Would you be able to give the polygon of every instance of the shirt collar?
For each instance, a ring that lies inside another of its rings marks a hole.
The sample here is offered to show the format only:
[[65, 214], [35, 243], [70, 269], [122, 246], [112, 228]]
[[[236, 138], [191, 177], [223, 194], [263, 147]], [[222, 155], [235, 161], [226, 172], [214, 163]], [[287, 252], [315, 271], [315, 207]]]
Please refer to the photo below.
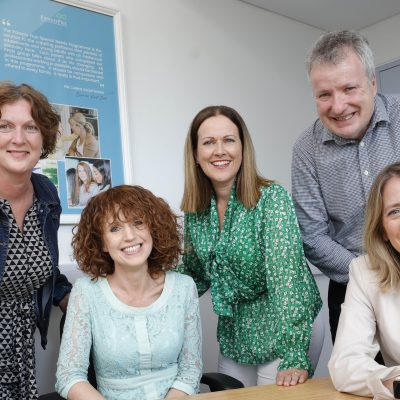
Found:
[[[373, 131], [378, 123], [389, 123], [389, 119], [385, 105], [381, 95], [377, 94], [374, 99], [374, 111], [372, 116], [367, 131]], [[322, 131], [322, 142], [324, 143], [332, 141], [339, 145], [345, 145], [351, 143], [355, 143], [359, 140], [350, 139], [346, 139], [336, 135], [330, 131], [324, 126], [320, 120], [317, 121], [323, 126]]]

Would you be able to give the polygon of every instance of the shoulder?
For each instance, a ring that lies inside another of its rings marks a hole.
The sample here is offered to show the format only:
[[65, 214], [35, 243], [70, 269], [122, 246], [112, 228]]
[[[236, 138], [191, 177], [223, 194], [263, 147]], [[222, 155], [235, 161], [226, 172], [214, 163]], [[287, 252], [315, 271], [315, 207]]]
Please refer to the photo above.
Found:
[[264, 186], [260, 188], [261, 195], [258, 204], [262, 205], [264, 203], [283, 203], [292, 202], [291, 197], [287, 190], [281, 185], [277, 183], [273, 183], [268, 186]]
[[99, 280], [93, 281], [89, 276], [85, 276], [77, 279], [73, 285], [73, 290], [74, 292], [78, 292], [86, 294], [93, 293], [91, 292], [96, 291], [98, 286]]
[[350, 264], [349, 271], [350, 280], [354, 283], [364, 286], [371, 286], [369, 285], [376, 286], [377, 284], [377, 280], [375, 272], [372, 269], [369, 260], [368, 256], [364, 254], [360, 256], [353, 259]]
[[192, 292], [194, 288], [197, 291], [196, 285], [193, 279], [189, 276], [176, 271], [171, 271], [166, 272], [166, 273], [173, 282], [175, 288], [180, 291], [183, 292]]
[[189, 287], [196, 284], [194, 282], [192, 278], [192, 277], [189, 276], [173, 270], [171, 270], [165, 273], [168, 275], [170, 275], [170, 277], [174, 279], [175, 283], [176, 284], [180, 286], [187, 286]]
[[85, 147], [88, 146], [97, 146], [98, 144], [98, 142], [94, 135], [89, 135], [86, 140], [85, 143]]
[[324, 127], [320, 119], [318, 118], [306, 129], [302, 133], [295, 142], [293, 146], [293, 154], [304, 152], [311, 151], [317, 144], [322, 143]]
[[380, 93], [378, 93], [377, 96], [383, 102], [384, 106], [388, 109], [392, 109], [399, 110], [400, 108], [400, 94], [392, 94], [388, 95]]
[[33, 185], [36, 196], [40, 199], [50, 200], [54, 201], [59, 202], [58, 192], [55, 186], [48, 177], [42, 174], [36, 173], [32, 173], [31, 178], [32, 185]]

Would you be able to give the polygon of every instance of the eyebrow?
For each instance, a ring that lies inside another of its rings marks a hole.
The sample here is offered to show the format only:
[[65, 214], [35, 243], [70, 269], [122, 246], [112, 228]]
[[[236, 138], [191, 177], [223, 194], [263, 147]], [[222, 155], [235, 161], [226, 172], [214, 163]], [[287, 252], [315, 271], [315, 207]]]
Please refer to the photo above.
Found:
[[400, 202], [395, 202], [397, 203], [390, 204], [386, 207], [384, 207], [384, 211], [385, 213], [389, 210], [393, 208], [399, 208], [400, 206]]
[[[231, 137], [236, 137], [240, 135], [231, 134], [227, 134], [222, 136], [224, 137], [222, 138]], [[200, 140], [208, 139], [212, 139], [215, 137], [213, 136], [208, 136], [206, 137], [200, 138]]]

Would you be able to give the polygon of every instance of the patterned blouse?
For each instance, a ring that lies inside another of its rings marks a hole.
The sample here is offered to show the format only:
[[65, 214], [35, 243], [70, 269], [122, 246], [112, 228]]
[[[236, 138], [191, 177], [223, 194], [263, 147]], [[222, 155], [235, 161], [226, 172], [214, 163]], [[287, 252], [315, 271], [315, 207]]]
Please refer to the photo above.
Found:
[[280, 358], [279, 370], [294, 368], [306, 369], [312, 374], [312, 368], [308, 355], [308, 351], [313, 322], [322, 305], [318, 289], [305, 259], [297, 221], [291, 198], [283, 187], [273, 183], [270, 187], [261, 187], [261, 196], [255, 207], [247, 210], [236, 197], [235, 187], [233, 187], [225, 214], [222, 230], [220, 231], [215, 197], [212, 198], [210, 206], [203, 212], [185, 214], [185, 253], [179, 270], [194, 277], [200, 296], [210, 287], [214, 311], [219, 316], [217, 333], [221, 354], [240, 363], [261, 364]]
[[0, 400], [20, 399], [33, 400], [38, 398], [35, 374], [35, 363], [34, 334], [36, 327], [36, 317], [34, 299], [35, 292], [52, 276], [52, 266], [50, 254], [44, 241], [42, 231], [38, 217], [38, 204], [36, 199], [25, 215], [22, 233], [13, 215], [10, 203], [6, 200], [0, 198], [0, 208], [8, 219], [1, 222], [9, 225], [9, 234], [7, 254], [5, 265], [4, 274], [0, 283]]

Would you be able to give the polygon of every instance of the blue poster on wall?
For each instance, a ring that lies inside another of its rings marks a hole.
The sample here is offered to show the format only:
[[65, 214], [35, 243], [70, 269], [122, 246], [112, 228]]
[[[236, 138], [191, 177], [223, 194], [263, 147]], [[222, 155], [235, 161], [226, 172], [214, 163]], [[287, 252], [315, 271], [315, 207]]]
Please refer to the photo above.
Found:
[[124, 170], [122, 152], [121, 125], [119, 103], [113, 16], [71, 5], [49, 0], [1, 0], [0, 8], [0, 79], [12, 81], [16, 83], [27, 83], [45, 94], [59, 116], [60, 128], [55, 152], [36, 166], [35, 172], [48, 175], [58, 188], [63, 210], [63, 216], [78, 215], [91, 196], [110, 187], [124, 183]]

